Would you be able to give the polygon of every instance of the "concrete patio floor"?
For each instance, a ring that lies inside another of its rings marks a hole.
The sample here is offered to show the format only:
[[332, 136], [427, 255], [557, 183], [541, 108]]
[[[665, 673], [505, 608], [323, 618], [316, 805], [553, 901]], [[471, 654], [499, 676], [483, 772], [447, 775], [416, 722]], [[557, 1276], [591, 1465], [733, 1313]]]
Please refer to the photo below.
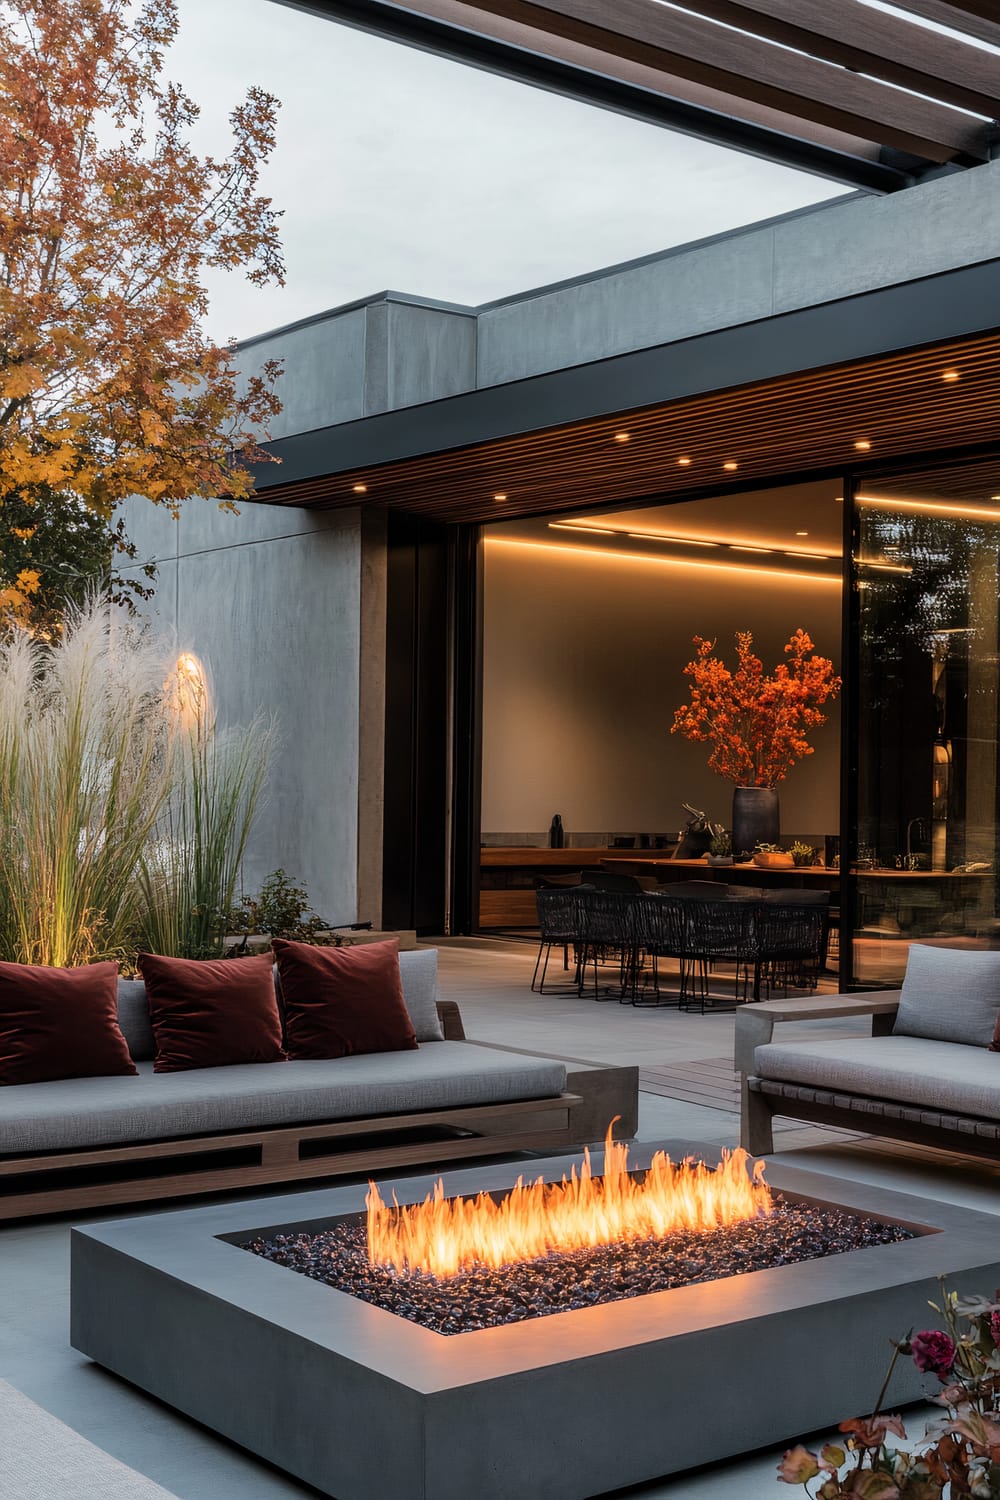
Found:
[[[88, 1439], [185, 1500], [270, 1500], [313, 1493], [87, 1362], [67, 1345], [69, 1220], [45, 1220], [0, 1229], [0, 1376]], [[733, 1011], [697, 1015], [596, 1002], [569, 994], [536, 997], [528, 989], [535, 951], [522, 943], [459, 940], [441, 945], [442, 992], [461, 1003], [468, 1035], [473, 1039], [576, 1060], [638, 1064], [642, 1070], [724, 1057], [732, 1053]], [[781, 1135], [781, 1160], [1000, 1215], [1000, 1166], [863, 1141], [816, 1129], [791, 1127]], [[800, 1492], [777, 1484], [775, 1450], [628, 1491], [630, 1495], [675, 1500], [770, 1500]], [[732, 1145], [737, 1139], [735, 1111], [645, 1092], [640, 1103], [640, 1139], [679, 1137]], [[753, 1378], [753, 1371], [720, 1370], [720, 1410], [724, 1410], [725, 1381]], [[867, 1408], [876, 1393], [858, 1391], [857, 1409]], [[909, 1426], [912, 1434], [922, 1433], [922, 1413], [916, 1412]], [[0, 1454], [0, 1498], [22, 1500], [5, 1491]], [[120, 1212], [89, 1215], [91, 1221], [125, 1216]]]

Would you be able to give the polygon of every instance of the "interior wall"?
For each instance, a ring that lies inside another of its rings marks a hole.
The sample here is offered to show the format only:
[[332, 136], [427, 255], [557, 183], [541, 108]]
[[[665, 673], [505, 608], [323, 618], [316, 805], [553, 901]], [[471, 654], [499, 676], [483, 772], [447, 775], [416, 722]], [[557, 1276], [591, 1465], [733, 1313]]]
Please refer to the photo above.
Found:
[[[683, 667], [693, 656], [692, 636], [715, 638], [731, 664], [735, 631], [749, 629], [768, 670], [782, 657], [782, 648], [796, 627], [809, 631], [818, 651], [839, 665], [841, 590], [838, 581], [790, 579], [751, 569], [724, 572], [671, 566], [653, 559], [610, 556], [595, 549], [523, 545], [488, 538], [485, 549], [483, 834], [544, 830], [558, 811], [567, 831], [675, 833], [685, 820], [681, 802], [690, 802], [729, 827], [732, 785], [707, 769], [709, 747], [669, 734], [675, 708], [688, 700]], [[780, 787], [783, 836], [835, 834], [839, 826], [839, 704], [833, 704], [826, 724], [814, 734], [815, 753], [797, 764]]]

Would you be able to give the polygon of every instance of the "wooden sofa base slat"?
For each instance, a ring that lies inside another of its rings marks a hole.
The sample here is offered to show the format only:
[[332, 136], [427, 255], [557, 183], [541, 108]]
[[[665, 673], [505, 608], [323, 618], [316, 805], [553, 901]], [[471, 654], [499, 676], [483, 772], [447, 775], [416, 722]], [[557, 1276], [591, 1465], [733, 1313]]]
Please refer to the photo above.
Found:
[[780, 1116], [901, 1141], [1000, 1161], [1000, 1122], [948, 1113], [867, 1097], [757, 1077], [746, 1078], [744, 1126], [744, 1147], [755, 1155], [769, 1154], [774, 1150], [771, 1121]]
[[574, 1144], [573, 1112], [581, 1101], [574, 1093], [557, 1097], [289, 1127], [148, 1142], [127, 1146], [4, 1158], [0, 1163], [0, 1221], [27, 1216], [206, 1193], [293, 1180], [367, 1174], [402, 1167], [556, 1147]]

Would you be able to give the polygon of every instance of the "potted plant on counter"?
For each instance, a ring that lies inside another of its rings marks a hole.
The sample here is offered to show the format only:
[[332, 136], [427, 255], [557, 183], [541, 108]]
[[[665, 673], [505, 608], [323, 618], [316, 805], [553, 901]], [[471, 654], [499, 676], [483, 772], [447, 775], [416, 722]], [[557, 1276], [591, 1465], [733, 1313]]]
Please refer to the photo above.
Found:
[[714, 866], [733, 866], [732, 840], [727, 832], [716, 833], [711, 841], [707, 858], [708, 864]]

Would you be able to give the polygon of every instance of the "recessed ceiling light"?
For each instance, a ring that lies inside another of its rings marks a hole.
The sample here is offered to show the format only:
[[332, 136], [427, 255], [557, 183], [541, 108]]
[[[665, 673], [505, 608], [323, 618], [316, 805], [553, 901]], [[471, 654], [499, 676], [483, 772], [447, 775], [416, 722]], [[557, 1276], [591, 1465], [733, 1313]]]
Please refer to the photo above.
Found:
[[800, 530], [795, 532], [795, 535], [799, 537], [807, 537], [810, 533], [806, 530]]
[[692, 462], [691, 458], [687, 456], [682, 456], [677, 458], [677, 464], [680, 466], [689, 466]]
[[995, 494], [988, 497], [993, 501], [1000, 501], [1000, 494]]
[[508, 497], [506, 492], [494, 492], [493, 497], [494, 501], [501, 502], [506, 501]]
[[738, 463], [734, 461], [725, 461], [722, 466], [725, 471], [734, 471], [738, 469]]
[[625, 431], [619, 431], [614, 434], [614, 440], [619, 443], [627, 443], [630, 439], [630, 433]]
[[359, 494], [367, 493], [367, 485], [359, 483], [352, 486], [353, 492]]
[[942, 374], [942, 380], [948, 383], [952, 383], [957, 382], [960, 378], [960, 372], [955, 369], [947, 369]]
[[870, 441], [862, 439], [863, 440], [856, 440], [853, 446], [858, 451], [869, 451], [872, 445]]

